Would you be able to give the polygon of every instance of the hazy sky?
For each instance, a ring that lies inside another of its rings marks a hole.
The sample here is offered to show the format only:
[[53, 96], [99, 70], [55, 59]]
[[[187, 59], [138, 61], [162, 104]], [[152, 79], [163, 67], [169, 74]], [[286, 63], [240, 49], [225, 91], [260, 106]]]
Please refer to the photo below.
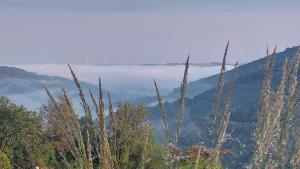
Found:
[[182, 0], [50, 0], [0, 0], [0, 54], [1, 64], [69, 63], [88, 63], [98, 64], [105, 63], [123, 64], [175, 62], [183, 62], [187, 54], [191, 54], [193, 62], [203, 62], [220, 61], [227, 40], [231, 40], [230, 55], [229, 61], [248, 62], [264, 55], [266, 45], [273, 46], [277, 44], [280, 50], [300, 44], [300, 0]]

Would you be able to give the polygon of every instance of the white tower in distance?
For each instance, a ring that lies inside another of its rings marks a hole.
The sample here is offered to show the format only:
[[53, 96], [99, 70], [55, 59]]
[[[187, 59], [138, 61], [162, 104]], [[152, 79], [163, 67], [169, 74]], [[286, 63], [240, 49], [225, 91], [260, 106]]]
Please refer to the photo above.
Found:
[[89, 65], [89, 58], [90, 57], [86, 56], [86, 63], [84, 64]]
[[108, 60], [107, 62], [107, 56], [105, 56], [104, 61], [104, 65], [107, 65]]

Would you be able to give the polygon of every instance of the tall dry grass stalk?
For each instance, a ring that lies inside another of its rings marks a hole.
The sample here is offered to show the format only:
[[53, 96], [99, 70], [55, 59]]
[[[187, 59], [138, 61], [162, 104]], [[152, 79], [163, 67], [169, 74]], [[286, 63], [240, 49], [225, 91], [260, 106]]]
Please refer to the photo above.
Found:
[[111, 98], [110, 93], [108, 93], [109, 105], [109, 113], [110, 125], [110, 129], [112, 134], [111, 135], [111, 151], [113, 163], [113, 167], [114, 169], [118, 169], [119, 167], [118, 163], [119, 155], [119, 147], [117, 143], [118, 142], [117, 139], [116, 125], [115, 122], [112, 102]]
[[188, 56], [186, 61], [185, 64], [185, 68], [183, 78], [180, 89], [179, 109], [177, 113], [177, 121], [176, 126], [175, 139], [174, 144], [177, 145], [180, 133], [180, 129], [181, 130], [184, 117], [185, 111], [185, 95], [187, 87], [188, 73], [189, 66], [189, 62], [190, 56]]
[[[63, 97], [65, 101], [67, 108], [68, 111], [66, 111], [71, 113], [70, 120], [64, 119], [68, 122], [69, 121], [74, 125], [70, 126], [74, 134], [73, 138], [74, 138], [77, 143], [79, 147], [79, 151], [80, 153], [87, 153], [85, 149], [84, 140], [83, 136], [82, 135], [80, 125], [74, 110], [71, 103], [70, 98], [68, 96], [66, 91], [62, 88], [63, 93]], [[83, 159], [87, 158], [83, 155], [82, 159], [83, 157]], [[62, 113], [63, 115], [63, 112]]]
[[[75, 160], [75, 164], [76, 168], [81, 169], [89, 169], [88, 164], [88, 160], [86, 155], [87, 153], [84, 144], [83, 138], [81, 134], [81, 130], [78, 123], [76, 115], [74, 113], [73, 108], [69, 105], [71, 105], [68, 97], [65, 91], [66, 90], [63, 90], [64, 94], [63, 97], [65, 102], [60, 103], [60, 104], [56, 101], [46, 86], [45, 88], [46, 92], [49, 98], [51, 103], [54, 105], [55, 109], [59, 114], [61, 118], [61, 124], [64, 128], [64, 130], [63, 131], [67, 139], [66, 141], [70, 148], [69, 151], [71, 153]], [[59, 152], [60, 156], [62, 157], [63, 163], [67, 168], [73, 168], [67, 161], [63, 152]], [[66, 117], [67, 112], [70, 116]]]
[[167, 116], [167, 112], [166, 112], [162, 98], [160, 94], [160, 92], [156, 81], [154, 79], [154, 83], [156, 91], [157, 98], [159, 105], [161, 114], [161, 118], [163, 123], [162, 130], [163, 128], [164, 137], [164, 141], [166, 147], [170, 142], [170, 138], [168, 124]]
[[274, 50], [272, 55], [269, 55], [269, 50], [267, 46], [267, 61], [265, 65], [265, 75], [263, 83], [262, 93], [259, 104], [259, 107], [257, 120], [258, 118], [257, 125], [255, 134], [256, 138], [262, 137], [261, 136], [263, 128], [264, 130], [265, 119], [267, 115], [267, 112], [269, 112], [269, 97], [271, 89], [271, 84], [273, 73], [274, 58], [276, 53], [276, 47]]
[[97, 140], [95, 133], [95, 128], [94, 123], [92, 118], [92, 114], [88, 104], [85, 98], [85, 96], [83, 90], [79, 81], [75, 74], [75, 73], [69, 64], [68, 65], [69, 69], [72, 76], [74, 82], [79, 92], [80, 100], [81, 98], [81, 104], [85, 113], [87, 128], [89, 133], [91, 137], [91, 142], [93, 149], [94, 147], [93, 154], [94, 154], [98, 157], [99, 156], [97, 148], [96, 149], [98, 143], [97, 142], [98, 138]]
[[[180, 133], [181, 128], [184, 117], [185, 109], [184, 103], [186, 90], [187, 86], [187, 80], [188, 76], [189, 62], [190, 56], [188, 56], [186, 61], [185, 64], [185, 68], [183, 78], [180, 89], [179, 108], [179, 109], [176, 116], [177, 118], [176, 129], [174, 138], [174, 142], [175, 146], [177, 144]], [[167, 113], [165, 109], [163, 101], [156, 81], [154, 79], [154, 83], [156, 91], [157, 99], [159, 104], [161, 115], [162, 120], [163, 124], [164, 139], [166, 146], [171, 141], [170, 139], [168, 123], [167, 117]]]
[[216, 144], [218, 135], [220, 129], [219, 126], [221, 119], [220, 108], [221, 96], [224, 84], [224, 74], [226, 70], [226, 62], [229, 45], [229, 40], [226, 45], [225, 51], [223, 57], [221, 69], [219, 75], [217, 84], [216, 88], [216, 92], [214, 98], [214, 109], [212, 115], [212, 120], [211, 124], [210, 133], [212, 136], [212, 140], [213, 144]]
[[222, 150], [223, 145], [225, 142], [229, 137], [227, 133], [226, 132], [229, 122], [229, 120], [231, 112], [232, 97], [233, 85], [235, 79], [236, 73], [236, 71], [238, 63], [236, 63], [232, 73], [231, 79], [228, 85], [225, 106], [223, 114], [223, 118], [221, 119], [220, 128], [219, 134], [216, 147], [215, 148], [212, 156], [212, 160], [214, 164], [220, 164], [220, 158]]
[[[275, 52], [271, 55], [273, 57], [268, 57], [267, 62], [265, 68], [265, 76], [263, 89], [260, 104], [258, 116], [258, 122], [256, 131], [255, 135], [257, 144], [254, 153], [253, 161], [249, 168], [258, 169], [263, 168], [267, 168], [271, 166], [277, 168], [285, 168], [288, 157], [287, 146], [288, 139], [287, 136], [287, 132], [289, 128], [292, 115], [293, 111], [296, 101], [296, 90], [298, 81], [297, 80], [299, 65], [300, 57], [299, 50], [292, 62], [292, 67], [289, 68], [287, 58], [282, 66], [281, 78], [280, 83], [274, 96], [274, 99], [272, 99], [271, 84], [272, 75], [273, 59]], [[285, 94], [285, 89], [287, 85], [288, 75], [290, 80], [289, 84], [287, 101], [284, 100]], [[286, 109], [284, 109], [284, 105], [286, 105]]]
[[258, 120], [257, 125], [255, 133], [257, 144], [256, 149], [254, 153], [253, 164], [251, 164], [251, 168], [265, 168], [266, 162], [267, 162], [267, 158], [269, 146], [269, 138], [268, 138], [270, 134], [268, 130], [271, 122], [271, 115], [270, 100], [271, 84], [273, 73], [274, 58], [276, 54], [276, 53], [275, 49], [272, 55], [269, 55], [268, 48], [267, 49], [267, 61], [265, 65], [265, 75], [263, 83], [262, 95], [261, 95], [258, 113], [257, 122]]
[[[96, 152], [95, 158], [99, 157], [97, 149], [95, 144], [97, 143], [97, 138], [95, 135], [95, 129], [94, 124], [89, 106], [85, 98], [84, 93], [80, 84], [72, 68], [68, 65], [77, 88], [79, 91], [80, 98], [81, 100], [81, 104], [86, 115], [87, 135], [86, 147], [85, 147], [82, 134], [78, 119], [76, 116], [69, 99], [64, 89], [62, 89], [64, 94], [63, 96], [65, 103], [64, 110], [56, 101], [49, 91], [46, 87], [46, 91], [51, 101], [55, 106], [60, 113], [63, 119], [64, 124], [66, 127], [65, 133], [71, 146], [71, 150], [70, 151], [74, 157], [76, 166], [81, 169], [93, 169], [93, 153]], [[108, 133], [105, 124], [104, 110], [104, 106], [103, 91], [100, 79], [99, 80], [99, 102], [97, 103], [94, 97], [90, 90], [91, 97], [95, 107], [98, 118], [98, 123], [100, 131], [100, 143], [99, 147], [101, 160], [100, 165], [101, 169], [113, 169], [114, 162], [111, 156], [110, 146], [108, 140]], [[71, 112], [71, 116], [67, 119], [64, 114], [67, 112]], [[90, 130], [93, 134], [90, 135]], [[68, 164], [67, 160], [64, 162]], [[92, 150], [93, 148], [95, 152]]]
[[140, 169], [145, 169], [145, 166], [147, 162], [148, 162], [150, 157], [149, 158], [148, 146], [149, 142], [150, 126], [149, 124], [145, 124], [144, 140], [142, 154], [142, 156], [140, 164]]
[[169, 158], [167, 158], [170, 162], [170, 168], [175, 169], [179, 168], [178, 167], [178, 163], [181, 159], [177, 153], [173, 153], [173, 150], [179, 151], [177, 147], [178, 139], [179, 139], [180, 131], [181, 130], [185, 112], [185, 95], [187, 87], [188, 73], [190, 56], [188, 56], [186, 61], [185, 64], [185, 68], [182, 81], [181, 84], [180, 91], [179, 106], [178, 110], [176, 114], [176, 128], [175, 132], [174, 137], [175, 138], [171, 139], [168, 126], [167, 115], [161, 95], [157, 84], [155, 80], [154, 81], [157, 97], [160, 109], [162, 121], [163, 123], [164, 141], [169, 150], [166, 156]]
[[[280, 128], [280, 122], [283, 108], [284, 104], [284, 98], [286, 82], [288, 76], [287, 63], [287, 58], [282, 66], [282, 70], [280, 84], [275, 95], [275, 99], [273, 104], [271, 101], [270, 105], [269, 112], [267, 112], [268, 115], [266, 119], [266, 127], [263, 134], [264, 134], [260, 142], [264, 144], [265, 145], [260, 147], [262, 147], [261, 151], [271, 151], [270, 148], [274, 148], [273, 149], [275, 152], [275, 154], [277, 149], [276, 145], [279, 134]], [[278, 166], [278, 159], [274, 159], [273, 157], [262, 157], [267, 158], [267, 166]], [[267, 154], [263, 154], [261, 155], [265, 155]]]
[[287, 58], [282, 66], [281, 79], [279, 86], [275, 95], [275, 99], [273, 105], [272, 107], [271, 105], [270, 111], [272, 112], [270, 120], [271, 118], [270, 126], [267, 126], [269, 131], [269, 133], [267, 133], [267, 140], [269, 136], [270, 138], [270, 143], [271, 147], [273, 147], [275, 154], [275, 158], [267, 159], [271, 162], [270, 163], [276, 166], [281, 166], [282, 164], [283, 159], [281, 155], [281, 153], [277, 144], [278, 137], [280, 136], [281, 124], [282, 111], [283, 111], [285, 101], [284, 100], [285, 92], [286, 80], [287, 82], [289, 71]]
[[116, 132], [115, 122], [114, 117], [113, 107], [111, 97], [109, 91], [108, 93], [109, 107], [109, 113], [110, 127], [111, 132], [112, 130], [112, 134], [113, 136]]
[[87, 130], [87, 144], [86, 142], [87, 146], [87, 155], [88, 165], [88, 169], [93, 169], [93, 165], [92, 154], [92, 149], [89, 137], [89, 134]]
[[298, 74], [300, 59], [300, 50], [299, 48], [294, 59], [292, 65], [290, 76], [290, 81], [288, 91], [287, 101], [286, 105], [287, 105], [286, 111], [284, 111], [282, 117], [282, 121], [283, 121], [279, 131], [279, 138], [277, 144], [277, 152], [276, 154], [280, 163], [279, 162], [279, 166], [283, 166], [286, 162], [287, 150], [286, 152], [287, 146], [288, 131], [290, 128], [290, 124], [293, 114], [294, 110], [297, 100], [296, 96], [297, 92], [296, 91], [298, 84]]
[[113, 159], [111, 155], [110, 146], [108, 140], [108, 135], [105, 123], [104, 108], [104, 104], [103, 93], [102, 84], [100, 78], [99, 79], [99, 95], [100, 95], [99, 99], [99, 103], [96, 102], [95, 98], [91, 92], [90, 93], [91, 97], [97, 113], [98, 119], [98, 123], [100, 131], [100, 146], [99, 151], [100, 149], [100, 154], [101, 164], [100, 162], [101, 169], [112, 169], [113, 167]]

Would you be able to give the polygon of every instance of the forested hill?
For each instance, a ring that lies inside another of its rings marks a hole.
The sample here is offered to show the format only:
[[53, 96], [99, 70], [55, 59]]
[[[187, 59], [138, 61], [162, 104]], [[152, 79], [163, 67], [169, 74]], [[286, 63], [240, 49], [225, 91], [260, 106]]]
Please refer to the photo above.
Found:
[[[205, 78], [194, 81], [188, 83], [187, 96], [191, 98], [197, 95], [205, 92], [215, 87], [216, 84], [218, 79], [218, 75], [215, 75]], [[251, 74], [263, 69], [263, 65], [265, 61], [265, 57], [240, 66], [237, 70], [237, 78], [245, 76], [248, 74]], [[282, 52], [278, 53], [276, 61], [280, 64], [284, 61], [285, 57], [291, 58], [295, 53], [297, 49], [297, 45], [296, 47], [288, 48]], [[175, 88], [167, 97], [169, 98], [173, 98], [177, 97], [179, 92], [179, 88]], [[232, 71], [229, 71], [225, 73], [225, 83], [229, 80], [231, 72]]]
[[[238, 154], [243, 153], [238, 156], [244, 158], [238, 158], [233, 156], [229, 157], [226, 157], [227, 161], [235, 165], [230, 167], [239, 168], [242, 166], [236, 166], [239, 164], [241, 165], [251, 158], [250, 154], [254, 148], [253, 131], [256, 126], [256, 121], [259, 98], [261, 94], [262, 84], [264, 77], [264, 65], [267, 58], [263, 58], [238, 67], [233, 89], [233, 102], [229, 125], [228, 131], [232, 137], [238, 139], [242, 145], [246, 145], [242, 150], [241, 146], [236, 142], [230, 142], [225, 145]], [[187, 146], [202, 142], [209, 142], [208, 132], [208, 128], [210, 125], [210, 118], [213, 107], [213, 99], [215, 92], [215, 86], [217, 82], [218, 75], [213, 76], [189, 83], [188, 89], [190, 97], [194, 93], [199, 90], [201, 94], [196, 94], [194, 97], [186, 99], [186, 111], [181, 138], [180, 139], [181, 144]], [[272, 83], [273, 91], [276, 90], [278, 84], [281, 76], [281, 66], [286, 57], [290, 60], [294, 57], [297, 51], [298, 47], [293, 47], [279, 53], [275, 57], [275, 61], [273, 79]], [[177, 108], [178, 106], [178, 101], [174, 102], [166, 102], [166, 108], [169, 114], [168, 114], [170, 126], [175, 126]], [[152, 121], [159, 122], [159, 108], [154, 106], [151, 110], [151, 117]], [[222, 106], [224, 103], [228, 79], [230, 78], [232, 71], [225, 72], [225, 84], [222, 96]], [[158, 124], [157, 127], [162, 126]]]

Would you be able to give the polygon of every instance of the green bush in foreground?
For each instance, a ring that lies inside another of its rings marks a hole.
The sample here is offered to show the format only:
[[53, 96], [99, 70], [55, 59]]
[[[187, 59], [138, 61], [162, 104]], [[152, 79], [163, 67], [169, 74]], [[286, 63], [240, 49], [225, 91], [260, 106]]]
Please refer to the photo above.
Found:
[[10, 162], [7, 156], [6, 157], [6, 153], [5, 155], [0, 149], [0, 168], [3, 169], [12, 169]]

